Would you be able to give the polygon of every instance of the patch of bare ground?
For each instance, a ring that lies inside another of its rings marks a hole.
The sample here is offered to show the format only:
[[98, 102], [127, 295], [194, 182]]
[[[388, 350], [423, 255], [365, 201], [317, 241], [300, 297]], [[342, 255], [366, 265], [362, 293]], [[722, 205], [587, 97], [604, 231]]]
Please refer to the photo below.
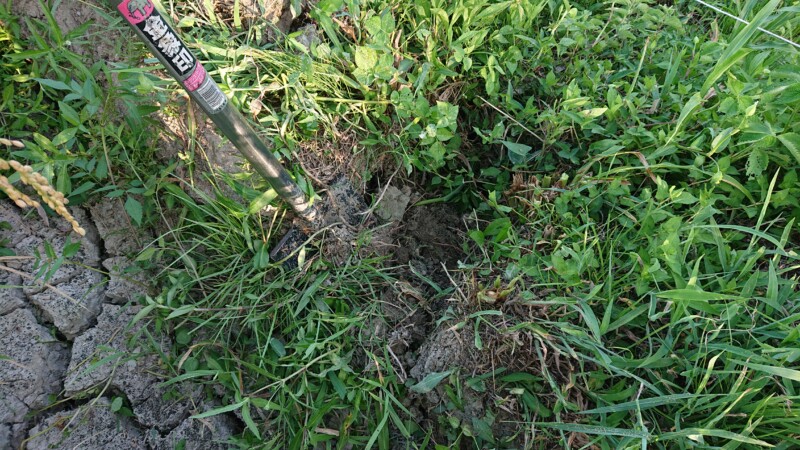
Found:
[[[452, 371], [459, 380], [460, 390], [445, 382], [425, 394], [410, 393], [403, 403], [425, 429], [434, 430], [434, 442], [449, 442], [448, 433], [459, 427], [474, 429], [479, 421], [490, 424], [494, 437], [514, 446], [549, 445], [553, 442], [540, 442], [535, 430], [522, 425], [531, 420], [530, 411], [540, 405], [543, 411], [549, 411], [561, 399], [584, 409], [588, 403], [577, 385], [579, 374], [586, 371], [541, 328], [519, 325], [538, 319], [557, 321], [559, 316], [568, 313], [530, 302], [531, 293], [518, 286], [502, 286], [502, 293], [492, 286], [493, 279], [463, 265], [469, 257], [465, 252], [467, 218], [451, 206], [442, 204], [414, 206], [410, 199], [421, 200], [421, 195], [410, 190], [411, 182], [395, 179], [391, 187], [383, 181], [364, 185], [380, 187], [377, 191], [359, 193], [348, 182], [339, 182], [348, 189], [335, 195], [359, 199], [344, 209], [349, 217], [363, 217], [362, 211], [373, 212], [382, 207], [395, 211], [389, 221], [373, 216], [374, 221], [358, 220], [351, 223], [348, 232], [335, 231], [321, 245], [321, 257], [342, 260], [380, 255], [385, 266], [395, 268], [399, 281], [385, 288], [379, 301], [383, 319], [381, 323], [369, 322], [362, 332], [366, 341], [387, 350], [400, 383], [410, 385], [433, 373]], [[522, 395], [516, 384], [504, 381], [503, 377], [512, 374], [519, 379], [536, 380]], [[590, 441], [582, 433], [566, 433], [570, 445], [580, 446]], [[560, 421], [578, 421], [568, 412], [562, 412]], [[364, 198], [370, 198], [375, 202], [368, 207]], [[533, 418], [552, 421], [551, 416]], [[397, 449], [406, 444], [399, 441]]]
[[[85, 56], [90, 62], [101, 61], [120, 61], [121, 56], [129, 54], [121, 50], [127, 47], [127, 40], [109, 38], [108, 22], [102, 12], [101, 7], [85, 1], [75, 1], [71, 2], [58, 2], [51, 10], [56, 23], [64, 35], [81, 26], [88, 25], [85, 31], [74, 39], [65, 43], [69, 48], [79, 54]], [[38, 0], [14, 0], [11, 4], [11, 11], [18, 16], [46, 22], [46, 14], [42, 9]], [[23, 21], [22, 32], [24, 37], [31, 35]]]
[[[215, 0], [209, 3], [213, 5], [214, 17], [222, 22], [232, 30], [239, 31], [255, 32], [258, 43], [262, 44], [273, 40], [280, 35], [285, 34], [290, 28], [294, 18], [290, 6], [290, 0], [267, 1], [249, 0], [243, 0], [235, 2], [230, 0]], [[204, 11], [208, 3], [197, 1], [197, 7], [198, 11]]]

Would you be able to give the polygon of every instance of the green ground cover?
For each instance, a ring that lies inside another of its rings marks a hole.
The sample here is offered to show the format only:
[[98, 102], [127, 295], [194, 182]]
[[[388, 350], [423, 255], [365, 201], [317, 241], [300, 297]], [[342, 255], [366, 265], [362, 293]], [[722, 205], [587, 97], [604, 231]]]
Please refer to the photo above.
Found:
[[[271, 222], [258, 214], [264, 187], [257, 179], [222, 179], [247, 201], [238, 203], [221, 195], [195, 200], [173, 172], [181, 160], [168, 167], [154, 165], [155, 141], [144, 138], [161, 125], [147, 115], [177, 92], [177, 85], [142, 63], [143, 47], [133, 47], [129, 62], [87, 65], [64, 42], [81, 40], [81, 29], [64, 36], [54, 24], [12, 17], [0, 6], [0, 76], [6, 81], [0, 103], [0, 137], [23, 140], [26, 149], [0, 148], [0, 155], [28, 162], [76, 205], [99, 196], [121, 196], [134, 223], [150, 227], [169, 214], [172, 227], [139, 255], [139, 261], [158, 273], [162, 294], [145, 300], [143, 319], [175, 337], [176, 346], [165, 358], [177, 382], [190, 379], [221, 387], [227, 405], [209, 414], [238, 410], [245, 425], [239, 444], [272, 448], [707, 448], [792, 448], [800, 445], [800, 416], [794, 404], [800, 387], [800, 306], [797, 293], [800, 142], [800, 58], [796, 47], [764, 34], [758, 26], [797, 42], [800, 31], [800, 5], [790, 1], [723, 1], [715, 5], [751, 22], [746, 26], [693, 1], [383, 0], [322, 0], [313, 5], [292, 1], [298, 27], [272, 44], [262, 44], [263, 27], [244, 25], [236, 10], [226, 17], [209, 2], [162, 2], [163, 8], [181, 19], [176, 25], [229, 97], [271, 141], [304, 187], [313, 190], [312, 176], [292, 164], [292, 155], [346, 140], [355, 144], [343, 150], [364, 159], [365, 178], [407, 182], [424, 191], [424, 204], [447, 203], [468, 219], [451, 284], [417, 275], [388, 256], [368, 255], [370, 230], [363, 230], [344, 265], [315, 256], [302, 270], [288, 270], [268, 257], [268, 249], [280, 236], [282, 209]], [[409, 377], [373, 328], [384, 319], [383, 294], [396, 291], [410, 272], [429, 302], [447, 305], [428, 310], [426, 332], [448, 329], [467, 340], [470, 358], [419, 379]], [[300, 24], [310, 24], [317, 33], [310, 46]], [[121, 106], [129, 112], [126, 121], [114, 115]], [[20, 22], [37, 32], [22, 37]], [[479, 399], [479, 416], [467, 405]]]

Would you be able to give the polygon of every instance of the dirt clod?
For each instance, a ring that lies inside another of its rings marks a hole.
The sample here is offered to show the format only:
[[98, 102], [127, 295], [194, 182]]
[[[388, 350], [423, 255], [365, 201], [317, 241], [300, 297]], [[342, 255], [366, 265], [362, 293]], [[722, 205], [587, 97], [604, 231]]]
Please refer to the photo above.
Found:
[[125, 304], [132, 301], [145, 294], [149, 283], [145, 275], [135, 270], [134, 262], [125, 257], [118, 256], [104, 260], [102, 264], [105, 269], [108, 270], [108, 283], [106, 291], [106, 295], [114, 304]]
[[0, 315], [6, 314], [25, 305], [25, 299], [21, 288], [22, 284], [22, 277], [17, 274], [0, 270], [0, 294]]
[[440, 372], [463, 365], [471, 360], [470, 353], [473, 340], [470, 332], [465, 329], [458, 331], [450, 329], [441, 329], [429, 337], [419, 350], [416, 363], [410, 372], [411, 376], [419, 380], [434, 372]]
[[147, 435], [147, 445], [154, 450], [171, 450], [177, 448], [183, 442], [186, 450], [222, 450], [232, 448], [226, 441], [236, 433], [237, 429], [234, 423], [227, 415], [215, 415], [202, 420], [187, 419], [183, 421], [173, 430], [164, 437], [152, 430]]
[[127, 256], [139, 251], [148, 243], [150, 236], [145, 232], [135, 227], [128, 216], [124, 211], [122, 200], [105, 198], [90, 207], [91, 217], [105, 245], [106, 252], [112, 256]]
[[385, 190], [376, 210], [376, 214], [383, 220], [387, 222], [398, 222], [402, 219], [411, 200], [411, 189], [405, 186], [402, 190], [390, 185]]
[[121, 450], [146, 449], [144, 433], [136, 427], [132, 421], [111, 411], [111, 401], [105, 397], [100, 397], [96, 401], [71, 410], [54, 414], [30, 431], [29, 438], [26, 448], [30, 450], [42, 450], [56, 448], [70, 448]]
[[[16, 447], [23, 436], [17, 434], [27, 421], [29, 411], [49, 405], [48, 396], [56, 394], [61, 390], [61, 380], [68, 361], [68, 351], [66, 345], [54, 339], [49, 333], [48, 329], [38, 324], [30, 310], [21, 308], [0, 317], [0, 348], [7, 360], [0, 362], [0, 423], [5, 424], [6, 441]], [[4, 439], [0, 435], [0, 444]]]
[[[126, 360], [131, 352], [127, 345], [129, 334], [126, 329], [138, 309], [126, 309], [115, 305], [105, 304], [101, 315], [99, 316], [97, 325], [80, 336], [75, 340], [65, 385], [66, 395], [75, 395], [106, 382], [111, 376], [111, 385], [123, 392], [133, 404], [139, 404], [154, 394], [153, 386], [161, 381], [149, 373], [149, 366], [155, 363], [152, 359], [142, 358]], [[98, 366], [92, 364], [105, 359], [105, 363]]]
[[[101, 274], [94, 269], [99, 265], [100, 254], [99, 239], [88, 217], [81, 209], [71, 207], [71, 212], [88, 231], [83, 239], [72, 232], [71, 226], [61, 217], [53, 217], [47, 220], [35, 215], [27, 214], [8, 201], [0, 201], [0, 216], [10, 226], [0, 231], [0, 240], [5, 239], [18, 257], [3, 261], [4, 271], [18, 276], [17, 280], [21, 284], [25, 304], [30, 303], [36, 306], [35, 312], [47, 322], [53, 323], [68, 339], [74, 338], [93, 323], [104, 297]], [[79, 242], [80, 247], [71, 258], [72, 264], [58, 263], [52, 255], [61, 255], [67, 247]], [[45, 284], [36, 280], [33, 274], [40, 272], [50, 274]], [[15, 289], [9, 292], [9, 298], [14, 298], [14, 292], [20, 292]], [[11, 303], [21, 306], [18, 298]]]

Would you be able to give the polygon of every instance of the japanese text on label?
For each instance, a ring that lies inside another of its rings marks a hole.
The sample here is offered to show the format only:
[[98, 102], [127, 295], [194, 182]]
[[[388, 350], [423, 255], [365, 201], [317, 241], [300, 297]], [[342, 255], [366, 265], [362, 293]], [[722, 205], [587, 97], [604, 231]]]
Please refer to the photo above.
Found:
[[190, 71], [195, 65], [195, 59], [175, 34], [169, 27], [157, 11], [153, 11], [153, 13], [145, 20], [137, 25], [142, 31], [150, 42], [155, 46], [158, 51], [180, 75], [184, 75]]

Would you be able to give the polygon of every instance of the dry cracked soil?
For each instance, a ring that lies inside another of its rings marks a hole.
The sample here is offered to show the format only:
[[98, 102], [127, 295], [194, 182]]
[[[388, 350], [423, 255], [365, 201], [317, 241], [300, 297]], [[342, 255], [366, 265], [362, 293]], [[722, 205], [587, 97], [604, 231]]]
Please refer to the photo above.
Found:
[[[200, 389], [187, 385], [169, 389], [160, 385], [166, 378], [160, 360], [144, 349], [141, 325], [129, 326], [139, 309], [136, 300], [148, 290], [147, 279], [131, 270], [135, 264], [124, 255], [148, 238], [145, 232], [133, 229], [114, 199], [106, 199], [88, 208], [71, 208], [88, 233], [82, 240], [73, 233], [69, 224], [59, 218], [44, 219], [18, 208], [7, 200], [0, 201], [0, 219], [8, 224], [0, 233], [0, 239], [17, 254], [0, 260], [0, 348], [4, 356], [0, 363], [0, 448], [18, 448], [23, 445], [28, 449], [67, 448], [101, 449], [122, 448], [174, 448], [182, 440], [188, 448], [225, 448], [224, 441], [238, 430], [238, 424], [232, 417], [218, 416], [202, 421], [189, 419], [190, 415], [218, 406], [205, 399]], [[58, 256], [74, 242], [81, 242], [80, 250], [61, 265], [45, 256], [47, 245]], [[35, 275], [49, 271], [46, 284]], [[167, 348], [170, 344], [164, 336], [156, 344]], [[120, 414], [123, 404], [130, 414]]]

